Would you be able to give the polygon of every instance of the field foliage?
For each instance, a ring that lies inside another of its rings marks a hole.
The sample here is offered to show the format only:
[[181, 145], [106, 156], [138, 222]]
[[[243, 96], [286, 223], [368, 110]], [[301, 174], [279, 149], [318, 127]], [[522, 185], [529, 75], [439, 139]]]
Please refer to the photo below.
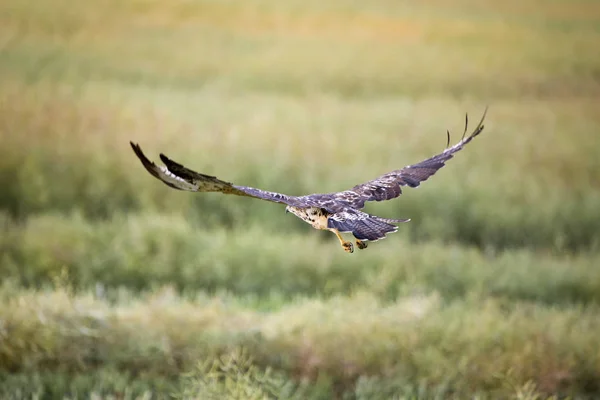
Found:
[[[590, 0], [516, 1], [435, 0], [430, 2], [275, 0], [227, 1], [3, 0], [0, 11], [0, 398], [261, 399], [597, 398], [600, 394], [600, 115], [597, 110], [600, 91], [600, 4]], [[343, 252], [333, 234], [315, 231], [274, 204], [219, 194], [196, 195], [171, 190], [148, 175], [131, 152], [129, 141], [138, 142], [152, 159], [162, 152], [194, 169], [228, 181], [291, 194], [339, 191], [442, 151], [449, 128], [453, 143], [462, 135], [465, 111], [472, 127], [488, 105], [485, 132], [418, 190], [406, 189], [399, 200], [367, 205], [367, 211], [381, 216], [413, 219], [395, 234], [351, 255]]]

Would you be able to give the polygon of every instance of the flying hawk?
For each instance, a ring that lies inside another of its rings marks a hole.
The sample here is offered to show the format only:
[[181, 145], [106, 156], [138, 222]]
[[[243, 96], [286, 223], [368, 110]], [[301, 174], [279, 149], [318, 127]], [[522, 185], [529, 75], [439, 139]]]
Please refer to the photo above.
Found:
[[273, 202], [286, 204], [286, 212], [290, 212], [311, 225], [316, 229], [329, 230], [337, 236], [344, 250], [349, 253], [353, 253], [354, 247], [352, 242], [344, 240], [340, 233], [351, 232], [356, 239], [356, 244], [359, 249], [365, 249], [368, 241], [375, 241], [385, 238], [386, 234], [398, 231], [396, 224], [410, 221], [410, 219], [392, 219], [375, 216], [361, 211], [367, 201], [381, 201], [393, 199], [402, 194], [401, 186], [417, 187], [444, 166], [445, 162], [449, 160], [484, 129], [483, 123], [487, 111], [487, 107], [481, 119], [473, 132], [467, 137], [468, 116], [466, 116], [463, 136], [458, 143], [449, 148], [450, 134], [447, 130], [447, 144], [445, 150], [439, 154], [418, 163], [384, 174], [373, 180], [357, 185], [350, 189], [340, 192], [321, 194], [313, 194], [297, 197], [250, 187], [240, 186], [191, 170], [161, 154], [160, 158], [166, 166], [157, 166], [146, 157], [138, 144], [130, 143], [133, 150], [148, 172], [167, 185], [175, 189], [196, 192], [218, 192], [256, 198]]

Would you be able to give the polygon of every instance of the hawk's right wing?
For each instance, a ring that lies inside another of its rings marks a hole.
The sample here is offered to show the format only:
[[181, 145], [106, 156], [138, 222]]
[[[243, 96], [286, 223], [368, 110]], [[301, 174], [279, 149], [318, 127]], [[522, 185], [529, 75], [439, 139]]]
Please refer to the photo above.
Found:
[[215, 177], [193, 171], [161, 154], [160, 157], [165, 166], [158, 166], [147, 158], [142, 151], [139, 145], [130, 142], [132, 148], [134, 152], [140, 160], [142, 164], [149, 173], [167, 185], [175, 189], [196, 192], [218, 192], [226, 194], [231, 194], [256, 198], [273, 202], [281, 203], [294, 206], [310, 206], [303, 201], [296, 197], [274, 192], [266, 191], [256, 188], [234, 185], [228, 182], [223, 181]]

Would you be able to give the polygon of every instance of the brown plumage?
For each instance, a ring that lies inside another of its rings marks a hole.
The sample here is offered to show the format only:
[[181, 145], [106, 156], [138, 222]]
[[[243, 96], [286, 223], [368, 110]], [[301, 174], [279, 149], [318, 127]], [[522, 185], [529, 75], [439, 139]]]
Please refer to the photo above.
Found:
[[409, 219], [390, 219], [374, 216], [361, 211], [367, 201], [381, 201], [393, 199], [403, 194], [401, 186], [416, 187], [433, 175], [449, 160], [484, 129], [483, 123], [487, 111], [487, 107], [480, 121], [471, 134], [467, 136], [468, 117], [465, 118], [465, 129], [461, 140], [453, 146], [449, 147], [450, 135], [447, 131], [447, 147], [443, 152], [418, 163], [387, 173], [367, 182], [357, 185], [346, 191], [321, 194], [313, 194], [302, 196], [292, 196], [234, 184], [191, 170], [161, 154], [160, 158], [166, 166], [158, 166], [146, 158], [139, 145], [131, 143], [132, 149], [149, 173], [170, 187], [180, 190], [200, 192], [218, 192], [256, 198], [278, 203], [286, 204], [286, 211], [291, 212], [317, 229], [325, 229], [334, 232], [347, 252], [353, 252], [353, 244], [343, 239], [339, 232], [350, 232], [355, 236], [357, 245], [361, 249], [368, 247], [365, 241], [374, 241], [384, 238], [386, 234], [397, 231], [396, 224], [409, 221]]

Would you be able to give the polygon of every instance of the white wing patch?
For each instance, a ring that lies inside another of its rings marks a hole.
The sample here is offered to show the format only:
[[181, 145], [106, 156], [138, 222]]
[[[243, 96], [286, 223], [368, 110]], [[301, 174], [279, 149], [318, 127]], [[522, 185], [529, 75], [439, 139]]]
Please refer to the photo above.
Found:
[[167, 183], [169, 183], [175, 187], [182, 190], [193, 191], [198, 191], [199, 185], [195, 183], [191, 183], [175, 175], [169, 171], [166, 167], [162, 166], [157, 166], [156, 170], [158, 173], [160, 179]]

